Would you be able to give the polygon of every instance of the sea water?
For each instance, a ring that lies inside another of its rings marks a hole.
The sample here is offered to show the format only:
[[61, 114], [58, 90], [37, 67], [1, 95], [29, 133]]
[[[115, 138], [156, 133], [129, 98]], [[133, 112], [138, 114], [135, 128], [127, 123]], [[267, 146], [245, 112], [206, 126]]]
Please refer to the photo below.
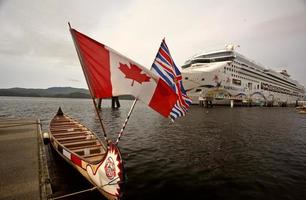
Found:
[[[295, 108], [263, 107], [217, 107], [206, 109], [196, 106], [191, 106], [188, 114], [172, 123], [169, 119], [164, 118], [140, 102], [138, 102], [123, 135], [119, 145], [123, 157], [127, 180], [125, 187], [124, 199], [278, 199], [306, 199], [306, 116], [298, 113]], [[0, 97], [0, 118], [17, 117], [31, 117], [40, 118], [43, 124], [43, 130], [48, 132], [48, 125], [60, 105], [66, 114], [80, 121], [93, 130], [102, 138], [101, 128], [98, 119], [95, 114], [91, 99], [38, 98]], [[46, 147], [52, 186], [55, 195], [61, 195], [93, 187], [49, 147]], [[121, 100], [121, 108], [112, 110], [110, 100], [103, 100], [101, 112], [109, 137], [115, 140], [133, 101]], [[70, 199], [104, 199], [96, 190], [69, 198]]]

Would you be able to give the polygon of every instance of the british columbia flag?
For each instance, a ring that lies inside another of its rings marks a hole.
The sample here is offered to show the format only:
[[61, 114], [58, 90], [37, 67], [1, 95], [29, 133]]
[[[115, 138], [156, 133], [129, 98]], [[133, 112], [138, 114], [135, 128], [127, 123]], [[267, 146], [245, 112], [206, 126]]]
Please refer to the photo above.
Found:
[[170, 54], [170, 52], [165, 42], [165, 38], [163, 40], [157, 54], [155, 59], [152, 65], [151, 71], [152, 71], [162, 78], [175, 92], [178, 96], [178, 99], [170, 114], [171, 119], [174, 120], [177, 118], [185, 115], [192, 101], [191, 100], [187, 95], [182, 83], [182, 77], [181, 73], [177, 67], [176, 66]]

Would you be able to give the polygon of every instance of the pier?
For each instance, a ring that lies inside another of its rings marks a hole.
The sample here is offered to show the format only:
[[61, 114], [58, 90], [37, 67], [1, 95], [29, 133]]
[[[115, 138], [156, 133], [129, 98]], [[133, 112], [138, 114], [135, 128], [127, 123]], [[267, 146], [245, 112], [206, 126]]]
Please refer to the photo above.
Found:
[[[211, 108], [209, 107], [218, 106], [229, 106], [232, 108], [237, 106], [239, 107], [243, 106], [244, 107], [261, 106], [268, 107], [289, 107], [293, 106], [297, 107], [302, 101], [291, 102], [285, 101], [278, 101], [274, 99], [270, 100], [266, 99], [260, 100], [262, 101], [255, 100], [250, 97], [234, 96], [227, 95], [223, 96], [217, 96], [210, 93], [209, 95], [202, 95], [198, 97], [198, 103], [200, 107]], [[197, 104], [197, 101], [195, 100], [194, 104]]]
[[33, 119], [0, 119], [0, 156], [1, 160], [0, 167], [0, 199], [48, 199], [48, 197], [52, 192], [46, 159], [40, 135], [41, 135], [41, 125], [39, 120]]

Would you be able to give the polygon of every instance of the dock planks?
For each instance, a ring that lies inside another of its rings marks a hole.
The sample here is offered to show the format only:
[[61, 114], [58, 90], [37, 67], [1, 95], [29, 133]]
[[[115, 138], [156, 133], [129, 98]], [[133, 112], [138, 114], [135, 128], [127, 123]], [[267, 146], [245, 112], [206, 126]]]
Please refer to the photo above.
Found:
[[0, 167], [0, 199], [41, 199], [42, 195], [40, 189], [40, 182], [41, 176], [39, 172], [40, 166], [40, 148], [39, 139], [40, 127], [38, 124], [36, 119], [0, 119], [0, 160], [1, 158]]

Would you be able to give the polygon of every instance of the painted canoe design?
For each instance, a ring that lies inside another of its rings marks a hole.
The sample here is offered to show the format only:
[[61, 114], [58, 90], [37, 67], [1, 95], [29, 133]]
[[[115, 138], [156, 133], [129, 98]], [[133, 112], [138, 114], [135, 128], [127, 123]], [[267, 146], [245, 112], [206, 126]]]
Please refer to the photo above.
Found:
[[103, 143], [96, 134], [77, 121], [66, 115], [59, 109], [59, 110], [50, 123], [50, 141], [53, 147], [59, 155], [75, 168], [103, 194], [106, 198], [114, 200], [122, 198], [122, 189], [124, 181], [124, 170], [120, 151], [116, 145], [111, 142], [107, 144]]

